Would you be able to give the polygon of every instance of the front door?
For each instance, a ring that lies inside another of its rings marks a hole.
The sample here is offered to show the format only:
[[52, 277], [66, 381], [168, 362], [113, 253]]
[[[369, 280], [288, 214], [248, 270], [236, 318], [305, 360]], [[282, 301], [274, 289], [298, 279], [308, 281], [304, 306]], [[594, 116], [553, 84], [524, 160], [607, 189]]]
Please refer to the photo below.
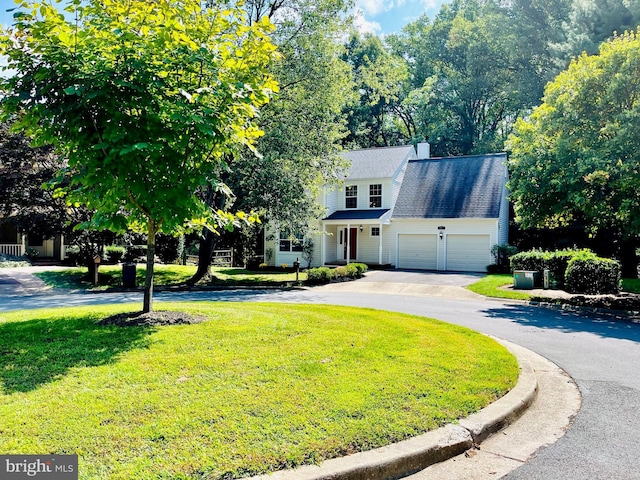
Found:
[[357, 228], [350, 228], [350, 235], [348, 235], [348, 230], [346, 227], [344, 230], [344, 236], [343, 247], [344, 252], [343, 259], [347, 260], [347, 246], [349, 243], [349, 261], [357, 258]]

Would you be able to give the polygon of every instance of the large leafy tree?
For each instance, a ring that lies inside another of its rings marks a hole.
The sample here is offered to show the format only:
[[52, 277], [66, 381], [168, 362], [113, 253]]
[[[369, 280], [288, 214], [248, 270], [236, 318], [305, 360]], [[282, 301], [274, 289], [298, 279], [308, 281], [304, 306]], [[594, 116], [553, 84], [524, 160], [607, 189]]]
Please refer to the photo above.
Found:
[[561, 43], [554, 43], [554, 49], [561, 63], [567, 65], [571, 58], [585, 52], [590, 55], [598, 52], [599, 46], [602, 42], [612, 37], [615, 32], [622, 32], [628, 30], [634, 30], [640, 23], [640, 3], [635, 0], [573, 0], [567, 17], [564, 21], [561, 30], [565, 33]]
[[[257, 211], [262, 219], [294, 232], [306, 233], [312, 221], [321, 215], [317, 197], [319, 187], [334, 182], [342, 163], [338, 151], [343, 132], [342, 108], [349, 93], [349, 70], [340, 57], [342, 47], [338, 39], [343, 28], [342, 14], [346, 6], [344, 2], [331, 0], [291, 0], [277, 1], [249, 0], [242, 5], [250, 24], [266, 16], [277, 26], [270, 34], [271, 41], [278, 46], [279, 58], [270, 64], [270, 71], [280, 86], [279, 94], [262, 109], [259, 125], [265, 134], [254, 144], [263, 159], [257, 164], [252, 153], [246, 149], [236, 155], [228, 171], [224, 173], [225, 182], [233, 194], [232, 199], [211, 187], [205, 189], [203, 197], [215, 206], [232, 204], [232, 209]], [[212, 252], [220, 238], [204, 229], [199, 244], [199, 259], [198, 270], [190, 282], [196, 282], [208, 274]], [[245, 247], [256, 243], [254, 237], [261, 232], [258, 224], [245, 224], [230, 235], [237, 238], [242, 235]]]
[[53, 191], [43, 189], [43, 184], [51, 181], [64, 164], [50, 146], [35, 148], [31, 147], [29, 139], [22, 135], [11, 133], [9, 124], [3, 122], [0, 126], [0, 219], [3, 224], [15, 227], [19, 232], [45, 237], [51, 237], [56, 234], [66, 233], [66, 206], [62, 200], [54, 198]]
[[345, 106], [349, 132], [343, 141], [347, 148], [362, 148], [403, 144], [406, 136], [412, 136], [412, 123], [402, 124], [403, 120], [407, 120], [399, 106], [406, 90], [408, 77], [408, 67], [404, 59], [394, 54], [388, 46], [378, 37], [371, 34], [361, 35], [354, 31], [346, 45], [344, 58], [351, 68], [353, 80], [353, 90], [350, 103]]
[[405, 28], [403, 35], [390, 39], [397, 51], [410, 60], [412, 89], [403, 103], [417, 127], [417, 135], [430, 140], [434, 153], [442, 155], [477, 153], [500, 150], [515, 118], [528, 108], [538, 103], [545, 80], [544, 71], [541, 67], [545, 62], [545, 51], [532, 52], [531, 37], [525, 42], [518, 26], [518, 20], [523, 13], [514, 9], [520, 2], [505, 2], [505, 6], [493, 1], [457, 0], [448, 5], [444, 5], [432, 24], [425, 16]]
[[545, 89], [544, 104], [535, 109], [530, 118], [517, 122], [515, 134], [510, 139], [511, 158], [510, 162], [511, 174], [509, 185], [518, 221], [525, 227], [557, 227], [583, 222], [592, 233], [605, 232], [614, 237], [619, 233], [625, 241], [626, 251], [621, 252], [624, 275], [637, 277], [634, 243], [640, 231], [640, 154], [638, 148], [640, 144], [640, 40], [638, 33], [628, 32], [602, 44], [597, 55], [581, 55]]
[[69, 21], [49, 2], [21, 2], [15, 24], [1, 35], [2, 52], [8, 59], [8, 68], [16, 73], [2, 82], [2, 107], [5, 114], [22, 113], [18, 126], [33, 136], [38, 144], [50, 144], [68, 160], [67, 174], [72, 181], [60, 190], [70, 204], [83, 204], [96, 213], [91, 218], [92, 226], [120, 231], [136, 227], [148, 235], [147, 270], [143, 311], [152, 311], [153, 267], [156, 233], [176, 231], [189, 222], [213, 228], [233, 220], [225, 211], [212, 212], [195, 192], [207, 182], [215, 183], [227, 157], [243, 145], [250, 145], [261, 133], [255, 124], [258, 107], [266, 103], [277, 85], [265, 69], [276, 51], [268, 36], [273, 25], [266, 19], [248, 25], [243, 12], [233, 8], [204, 7], [199, 0], [161, 0], [150, 2], [139, 0], [73, 0], [66, 9]]
[[66, 166], [64, 159], [55, 154], [51, 146], [32, 147], [29, 139], [23, 135], [12, 133], [9, 124], [3, 122], [0, 126], [0, 224], [14, 227], [18, 232], [47, 239], [62, 233], [66, 243], [79, 247], [81, 260], [90, 270], [94, 268], [94, 256], [102, 254], [105, 244], [113, 240], [115, 234], [106, 230], [73, 229], [73, 226], [87, 221], [91, 216], [89, 211], [78, 205], [67, 205], [63, 198], [56, 197], [53, 190], [45, 187], [58, 176], [58, 172]]

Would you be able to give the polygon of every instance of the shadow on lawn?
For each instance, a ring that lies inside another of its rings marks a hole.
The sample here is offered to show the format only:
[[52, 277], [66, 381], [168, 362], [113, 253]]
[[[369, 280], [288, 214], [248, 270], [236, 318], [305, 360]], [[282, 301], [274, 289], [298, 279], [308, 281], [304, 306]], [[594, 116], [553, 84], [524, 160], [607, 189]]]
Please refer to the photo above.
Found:
[[99, 366], [116, 361], [119, 354], [148, 345], [148, 336], [154, 331], [152, 328], [136, 327], [123, 328], [97, 325], [93, 320], [85, 317], [69, 319], [62, 317], [51, 319], [37, 319], [0, 324], [0, 386], [6, 394], [32, 391], [63, 376], [70, 368]]

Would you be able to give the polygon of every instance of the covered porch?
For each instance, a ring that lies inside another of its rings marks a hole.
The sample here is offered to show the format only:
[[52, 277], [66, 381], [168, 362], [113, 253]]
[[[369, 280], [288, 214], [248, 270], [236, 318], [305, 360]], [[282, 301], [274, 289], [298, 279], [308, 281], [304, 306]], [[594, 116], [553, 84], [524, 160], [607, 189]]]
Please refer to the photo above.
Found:
[[371, 267], [388, 265], [389, 254], [384, 251], [384, 235], [385, 225], [389, 225], [390, 209], [371, 209], [369, 210], [343, 210], [335, 212], [322, 220], [322, 229], [326, 233], [321, 254], [321, 265], [342, 265], [352, 262], [365, 263]]
[[39, 258], [51, 258], [55, 260], [60, 261], [65, 258], [65, 247], [63, 235], [57, 235], [52, 238], [46, 238], [38, 236], [26, 235], [18, 231], [15, 226], [9, 225], [2, 225], [0, 228], [0, 254], [19, 257], [25, 255], [28, 249], [34, 250], [37, 254]]

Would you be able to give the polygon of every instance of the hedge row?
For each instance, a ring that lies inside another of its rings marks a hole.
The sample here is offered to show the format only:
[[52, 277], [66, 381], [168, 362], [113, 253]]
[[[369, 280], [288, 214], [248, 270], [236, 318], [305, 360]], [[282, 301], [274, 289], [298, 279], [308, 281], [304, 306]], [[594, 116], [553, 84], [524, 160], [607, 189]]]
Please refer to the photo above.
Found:
[[307, 282], [311, 284], [325, 284], [334, 281], [341, 281], [347, 279], [356, 279], [361, 278], [368, 268], [366, 264], [360, 263], [349, 263], [349, 264], [332, 269], [328, 267], [318, 267], [307, 270]]
[[[135, 245], [126, 247], [122, 246], [111, 245], [104, 247], [104, 257], [101, 261], [106, 264], [116, 264], [122, 262], [128, 262], [133, 261], [138, 258], [146, 256], [146, 246]], [[66, 255], [70, 263], [77, 265], [81, 265], [87, 262], [83, 259], [79, 247], [75, 245], [66, 247]]]
[[511, 257], [511, 271], [520, 270], [536, 271], [541, 273], [545, 270], [549, 270], [551, 281], [571, 293], [593, 294], [618, 293], [620, 286], [620, 266], [617, 261], [599, 257], [589, 250], [585, 249], [579, 250], [566, 249], [557, 251], [547, 251], [535, 250], [519, 253]]

